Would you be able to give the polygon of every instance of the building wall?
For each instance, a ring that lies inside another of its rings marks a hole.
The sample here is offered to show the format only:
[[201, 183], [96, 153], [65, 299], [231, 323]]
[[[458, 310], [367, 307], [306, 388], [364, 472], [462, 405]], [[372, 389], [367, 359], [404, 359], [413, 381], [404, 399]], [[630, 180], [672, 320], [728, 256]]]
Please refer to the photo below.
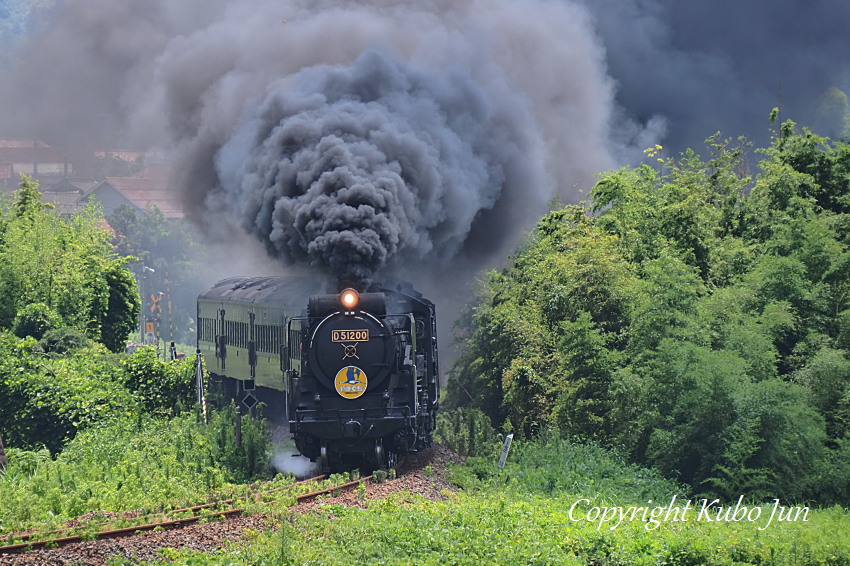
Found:
[[14, 163], [13, 168], [16, 176], [20, 174], [24, 174], [29, 176], [44, 175], [73, 176], [73, 169], [69, 163], [30, 163]]

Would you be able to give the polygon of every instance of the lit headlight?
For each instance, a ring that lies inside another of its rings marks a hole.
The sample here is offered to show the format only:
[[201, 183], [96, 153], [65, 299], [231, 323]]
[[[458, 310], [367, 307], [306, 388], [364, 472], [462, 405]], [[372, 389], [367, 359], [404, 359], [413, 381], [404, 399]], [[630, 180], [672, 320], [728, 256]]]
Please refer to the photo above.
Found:
[[347, 310], [352, 310], [358, 305], [359, 301], [359, 295], [356, 290], [350, 288], [346, 288], [340, 295], [340, 302], [343, 308]]

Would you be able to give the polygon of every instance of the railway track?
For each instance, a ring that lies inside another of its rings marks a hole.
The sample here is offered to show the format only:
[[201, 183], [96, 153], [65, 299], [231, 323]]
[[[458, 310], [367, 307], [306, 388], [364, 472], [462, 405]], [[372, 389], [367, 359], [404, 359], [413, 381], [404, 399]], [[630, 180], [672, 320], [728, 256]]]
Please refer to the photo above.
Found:
[[[453, 488], [445, 478], [445, 462], [458, 462], [458, 457], [439, 445], [408, 458], [399, 468], [397, 477], [379, 481], [371, 476], [352, 481], [341, 480], [335, 484], [305, 493], [297, 493], [299, 484], [321, 481], [328, 478], [319, 476], [272, 489], [258, 489], [241, 497], [215, 501], [172, 511], [166, 515], [160, 513], [134, 517], [134, 525], [119, 524], [120, 518], [99, 523], [93, 520], [84, 524], [51, 532], [19, 533], [14, 541], [8, 536], [0, 538], [0, 545], [5, 539], [9, 544], [0, 548], [0, 564], [12, 566], [79, 564], [106, 566], [116, 556], [128, 558], [133, 561], [162, 559], [157, 549], [170, 548], [185, 548], [206, 552], [221, 548], [228, 541], [241, 538], [246, 530], [259, 531], [275, 527], [268, 519], [285, 504], [294, 513], [310, 513], [327, 503], [364, 507], [368, 499], [382, 499], [392, 493], [404, 491], [434, 500], [443, 498], [442, 490]], [[366, 493], [356, 488], [366, 485]], [[295, 494], [290, 488], [296, 486]]]
[[[156, 521], [143, 521], [133, 525], [116, 528], [107, 528], [118, 521], [71, 527], [45, 533], [22, 533], [9, 535], [3, 538], [17, 542], [0, 547], [0, 555], [13, 554], [41, 548], [53, 548], [86, 541], [117, 538], [131, 536], [148, 531], [176, 528], [210, 519], [226, 519], [242, 515], [246, 511], [244, 504], [252, 499], [271, 505], [278, 501], [266, 499], [272, 494], [298, 486], [327, 479], [327, 475], [318, 476], [273, 489], [257, 491], [242, 497], [216, 501], [200, 505], [174, 510], [167, 513], [157, 514], [161, 519]], [[313, 500], [323, 495], [346, 491], [354, 488], [370, 480], [372, 475], [356, 480], [295, 496], [295, 505]], [[186, 517], [168, 518], [184, 514], [190, 514]], [[68, 534], [82, 529], [83, 533]], [[152, 515], [144, 515], [142, 519], [149, 519]]]

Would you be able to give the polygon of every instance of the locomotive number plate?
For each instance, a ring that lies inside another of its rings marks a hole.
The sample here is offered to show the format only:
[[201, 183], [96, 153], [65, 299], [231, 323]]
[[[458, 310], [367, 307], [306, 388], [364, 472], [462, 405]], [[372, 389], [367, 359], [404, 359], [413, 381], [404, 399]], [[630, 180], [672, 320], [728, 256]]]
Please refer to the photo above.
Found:
[[363, 329], [361, 330], [332, 330], [332, 342], [365, 342], [369, 341], [369, 329]]

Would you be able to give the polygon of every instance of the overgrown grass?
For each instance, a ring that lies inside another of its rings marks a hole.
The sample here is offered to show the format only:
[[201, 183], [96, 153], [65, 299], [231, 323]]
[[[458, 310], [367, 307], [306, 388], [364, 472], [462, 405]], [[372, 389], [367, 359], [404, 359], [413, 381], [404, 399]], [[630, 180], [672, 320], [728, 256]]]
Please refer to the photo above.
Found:
[[[552, 436], [529, 442], [515, 442], [504, 470], [497, 467], [498, 438], [479, 442], [476, 451], [491, 456], [469, 458], [466, 464], [449, 469], [460, 490], [445, 493], [446, 500], [434, 502], [403, 491], [384, 500], [365, 500], [366, 509], [327, 505], [318, 512], [300, 515], [286, 508], [295, 495], [277, 491], [278, 505], [248, 504], [249, 510], [272, 513], [268, 530], [247, 532], [248, 539], [211, 554], [186, 550], [163, 550], [161, 563], [198, 565], [271, 564], [345, 565], [352, 564], [503, 564], [688, 565], [797, 564], [850, 565], [850, 517], [844, 508], [812, 509], [790, 521], [768, 521], [772, 507], [761, 506], [756, 520], [712, 520], [698, 515], [700, 500], [688, 494], [682, 486], [651, 471], [631, 466], [615, 453], [596, 446], [574, 444]], [[237, 497], [248, 492], [246, 468], [268, 459], [268, 448], [260, 442], [260, 422], [243, 422], [243, 440], [260, 445], [239, 450], [233, 448], [232, 411], [224, 410], [207, 426], [192, 414], [169, 420], [148, 418], [101, 423], [77, 435], [55, 459], [46, 451], [9, 450], [10, 468], [0, 480], [0, 535], [36, 527], [45, 532], [84, 512], [138, 510], [156, 512], [192, 505], [214, 498]], [[689, 500], [693, 505], [687, 520], [651, 515], [650, 508], [669, 506], [674, 495], [680, 508]], [[607, 509], [639, 507], [631, 517], [600, 519]], [[742, 501], [748, 510], [756, 509], [754, 502]]]
[[682, 487], [651, 472], [626, 465], [618, 456], [598, 447], [572, 444], [552, 438], [528, 443], [516, 443], [508, 464], [501, 472], [493, 459], [475, 459], [453, 470], [453, 477], [464, 489], [448, 494], [445, 501], [432, 502], [412, 493], [398, 493], [385, 500], [369, 500], [366, 510], [329, 504], [319, 512], [300, 515], [279, 507], [270, 530], [249, 533], [249, 540], [212, 554], [169, 550], [162, 554], [170, 563], [199, 565], [252, 564], [343, 565], [355, 564], [478, 565], [556, 564], [635, 565], [739, 565], [850, 564], [850, 515], [840, 507], [810, 511], [803, 520], [767, 523], [766, 514], [758, 521], [699, 521], [693, 508], [687, 520], [626, 520], [616, 525], [586, 519], [590, 506], [637, 505], [668, 505], [673, 494], [682, 505], [689, 497]]
[[669, 523], [649, 532], [639, 523], [629, 523], [613, 531], [597, 530], [595, 524], [571, 520], [564, 499], [506, 493], [473, 495], [462, 493], [442, 502], [425, 501], [418, 497], [401, 495], [373, 503], [365, 510], [328, 505], [321, 514], [282, 516], [279, 530], [257, 534], [250, 544], [212, 555], [199, 555], [189, 552], [172, 554], [178, 563], [205, 564], [295, 564], [302, 565], [399, 564], [435, 565], [450, 564], [490, 565], [545, 564], [698, 565], [769, 564], [850, 564], [847, 513], [838, 508], [815, 513], [807, 523], [783, 523], [760, 532], [750, 523]]
[[[248, 532], [248, 539], [214, 553], [179, 550], [162, 550], [163, 563], [203, 565], [264, 564], [346, 565], [351, 564], [505, 564], [686, 565], [797, 564], [850, 565], [850, 517], [844, 508], [810, 509], [792, 521], [768, 521], [772, 507], [742, 500], [748, 511], [759, 509], [758, 517], [721, 520], [699, 515], [700, 500], [688, 494], [684, 487], [651, 471], [632, 466], [614, 452], [592, 445], [573, 444], [553, 436], [530, 442], [515, 442], [504, 470], [497, 467], [498, 438], [476, 440], [478, 457], [470, 457], [465, 465], [450, 467], [451, 477], [461, 488], [437, 503], [403, 491], [384, 500], [364, 500], [366, 509], [327, 505], [318, 512], [299, 515], [286, 508], [295, 495], [277, 491], [278, 505], [247, 504], [252, 511], [272, 512], [268, 530]], [[46, 531], [73, 517], [92, 511], [128, 511], [159, 512], [204, 502], [212, 498], [237, 497], [247, 492], [248, 469], [254, 466], [257, 477], [269, 473], [257, 463], [269, 461], [259, 422], [243, 422], [243, 441], [254, 446], [235, 449], [232, 429], [233, 411], [224, 409], [206, 426], [192, 413], [171, 420], [147, 418], [100, 423], [78, 434], [55, 459], [46, 451], [9, 450], [10, 465], [0, 485], [0, 536], [30, 528]], [[687, 501], [693, 504], [687, 519], [652, 514], [651, 509], [670, 505], [673, 500], [681, 508]], [[632, 515], [601, 519], [609, 509], [636, 507]]]
[[7, 450], [9, 465], [5, 475], [0, 476], [0, 537], [27, 529], [48, 530], [89, 511], [120, 512], [134, 510], [149, 512], [172, 509], [193, 505], [219, 495], [233, 495], [247, 488], [239, 485], [247, 480], [270, 477], [267, 439], [262, 432], [262, 423], [248, 418], [243, 421], [243, 447], [237, 448], [233, 439], [233, 410], [224, 410], [212, 416], [208, 425], [191, 413], [170, 420], [144, 417], [99, 423], [78, 434], [54, 459], [46, 448], [39, 451]]
[[481, 458], [469, 458], [466, 465], [453, 469], [452, 480], [466, 489], [489, 492], [507, 490], [547, 496], [562, 493], [581, 494], [605, 501], [630, 501], [634, 502], [669, 499], [674, 494], [685, 495], [687, 487], [665, 479], [658, 472], [627, 463], [625, 458], [612, 451], [590, 444], [576, 444], [552, 435], [529, 442], [513, 442], [504, 470], [499, 471], [495, 457]]

